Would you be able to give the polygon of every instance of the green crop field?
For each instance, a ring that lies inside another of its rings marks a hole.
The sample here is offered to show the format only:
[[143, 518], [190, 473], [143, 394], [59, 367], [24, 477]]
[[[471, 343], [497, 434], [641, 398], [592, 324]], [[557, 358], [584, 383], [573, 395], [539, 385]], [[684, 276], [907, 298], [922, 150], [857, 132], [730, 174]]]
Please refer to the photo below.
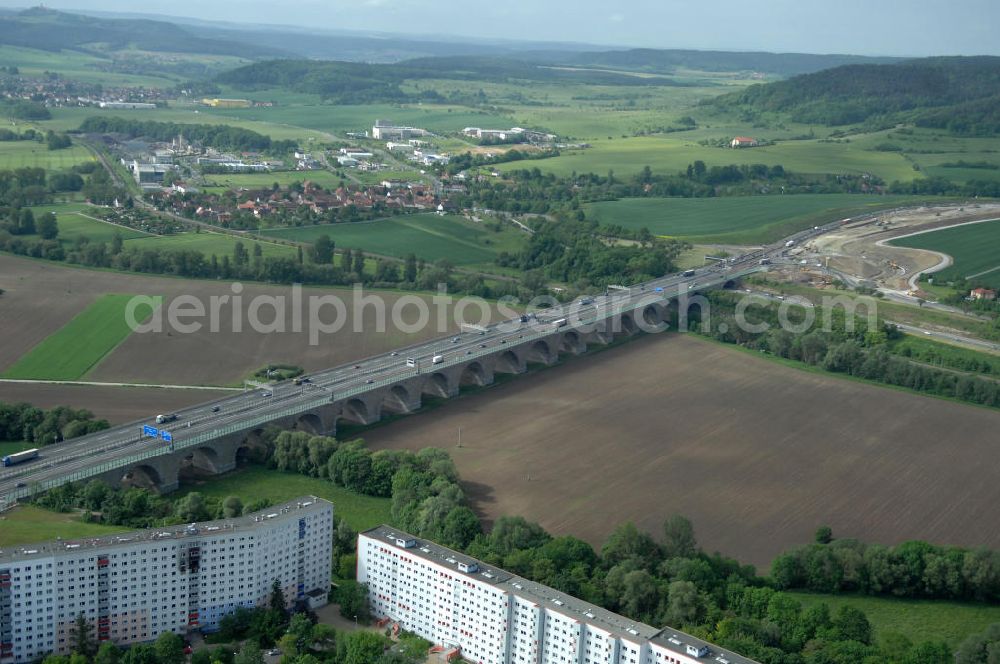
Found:
[[[348, 131], [370, 131], [376, 119], [390, 120], [395, 123], [424, 128], [434, 132], [459, 132], [466, 126], [511, 126], [512, 119], [507, 116], [475, 110], [463, 106], [374, 104], [368, 105], [302, 105], [296, 104], [264, 108], [211, 110], [209, 114], [224, 114], [246, 120], [292, 125], [324, 132], [342, 133]], [[256, 98], [267, 99], [269, 92], [263, 91], [252, 95]]]
[[[125, 317], [127, 304], [135, 296], [122, 294], [107, 294], [94, 302], [62, 327], [36, 345], [3, 373], [4, 378], [52, 380], [76, 380], [81, 378], [127, 337], [131, 332]], [[146, 319], [153, 313], [147, 305], [136, 310], [135, 318], [140, 322]]]
[[241, 241], [252, 256], [255, 244], [261, 246], [263, 256], [286, 256], [293, 257], [297, 255], [296, 248], [267, 241], [258, 241], [252, 237], [239, 238], [234, 236], [218, 233], [202, 231], [197, 233], [189, 232], [172, 235], [136, 237], [125, 241], [125, 248], [157, 248], [165, 251], [185, 249], [199, 251], [208, 256], [216, 253], [220, 258], [224, 255], [232, 256], [236, 242]]
[[789, 592], [790, 596], [802, 603], [804, 608], [825, 602], [834, 613], [841, 605], [850, 605], [864, 612], [875, 629], [877, 638], [889, 632], [894, 632], [905, 636], [915, 643], [924, 640], [945, 640], [954, 648], [968, 635], [982, 631], [991, 623], [1000, 623], [1000, 606], [930, 600], [912, 600], [851, 595], [831, 595]]
[[59, 537], [65, 540], [93, 537], [123, 532], [128, 530], [120, 526], [110, 526], [83, 522], [78, 515], [48, 511], [31, 505], [23, 505], [0, 516], [0, 547], [7, 547], [45, 541]]
[[176, 80], [164, 76], [127, 74], [105, 71], [113, 60], [77, 51], [63, 51], [55, 52], [0, 44], [0, 62], [8, 66], [17, 66], [23, 76], [41, 77], [46, 72], [54, 72], [71, 79], [88, 83], [99, 83], [106, 86], [131, 86], [170, 87], [176, 84]]
[[[754, 164], [781, 165], [787, 170], [798, 173], [825, 173], [874, 174], [889, 182], [896, 180], [911, 180], [919, 175], [899, 153], [863, 151], [845, 143], [823, 143], [815, 140], [787, 141], [771, 146], [737, 150], [701, 146], [690, 139], [650, 136], [594, 141], [590, 148], [568, 151], [557, 157], [531, 162], [530, 166], [561, 176], [569, 176], [572, 172], [605, 174], [610, 170], [623, 176], [638, 174], [647, 164], [655, 173], [672, 174], [684, 171], [689, 164], [699, 159], [710, 166]], [[526, 168], [522, 162], [500, 164], [499, 170], [506, 171]]]
[[110, 116], [136, 120], [216, 125], [221, 124], [245, 128], [269, 136], [275, 140], [328, 141], [331, 137], [324, 133], [296, 126], [248, 120], [230, 115], [232, 109], [210, 112], [207, 107], [192, 104], [188, 105], [171, 105], [166, 108], [160, 108], [149, 110], [110, 110], [91, 107], [83, 108], [57, 108], [51, 109], [53, 120], [34, 123], [43, 129], [52, 129], [65, 131], [78, 128], [88, 116]]
[[13, 169], [27, 167], [39, 167], [48, 170], [65, 170], [77, 164], [89, 161], [93, 159], [92, 155], [82, 146], [76, 145], [60, 150], [49, 150], [45, 144], [34, 141], [10, 141], [0, 143], [0, 170]]
[[442, 216], [426, 213], [400, 216], [373, 222], [331, 224], [264, 231], [267, 235], [300, 242], [312, 242], [321, 235], [326, 234], [341, 248], [351, 248], [389, 256], [404, 257], [411, 252], [428, 261], [446, 259], [459, 266], [484, 264], [491, 262], [499, 251], [516, 249], [524, 236], [513, 230], [504, 230], [498, 233], [454, 215]]
[[995, 220], [986, 222], [953, 227], [903, 238], [893, 241], [892, 245], [938, 251], [950, 255], [954, 260], [953, 265], [935, 274], [935, 281], [947, 281], [963, 278], [994, 287], [1000, 287], [1000, 221]]
[[218, 477], [214, 477], [203, 484], [183, 486], [180, 496], [195, 490], [208, 497], [221, 498], [231, 495], [239, 496], [245, 503], [262, 498], [278, 503], [305, 495], [314, 495], [334, 503], [336, 515], [345, 519], [352, 528], [359, 531], [387, 522], [390, 518], [390, 500], [358, 494], [338, 486], [324, 479], [309, 477], [294, 473], [278, 471], [256, 466], [250, 466]]
[[741, 197], [696, 198], [637, 198], [594, 203], [587, 206], [588, 216], [602, 224], [617, 224], [635, 230], [645, 227], [657, 235], [721, 242], [754, 243], [779, 238], [798, 230], [869, 210], [895, 206], [903, 202], [915, 200], [909, 197], [842, 194], [802, 194]]

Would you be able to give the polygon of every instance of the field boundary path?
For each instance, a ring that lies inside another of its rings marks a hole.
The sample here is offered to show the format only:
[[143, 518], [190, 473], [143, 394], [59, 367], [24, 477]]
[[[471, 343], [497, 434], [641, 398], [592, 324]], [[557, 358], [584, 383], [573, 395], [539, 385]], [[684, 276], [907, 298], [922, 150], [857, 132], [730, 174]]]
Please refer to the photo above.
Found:
[[86, 386], [109, 387], [159, 388], [164, 389], [201, 390], [216, 391], [227, 391], [242, 392], [243, 388], [236, 387], [204, 386], [161, 384], [85, 381], [30, 379], [20, 379], [0, 378], [0, 383], [29, 384], [74, 385]]

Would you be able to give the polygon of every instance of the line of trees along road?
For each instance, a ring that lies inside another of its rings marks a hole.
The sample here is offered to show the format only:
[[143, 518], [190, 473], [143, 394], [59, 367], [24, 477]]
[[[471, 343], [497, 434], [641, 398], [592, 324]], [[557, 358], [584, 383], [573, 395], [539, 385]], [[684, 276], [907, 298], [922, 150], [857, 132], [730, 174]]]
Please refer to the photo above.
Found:
[[[868, 329], [866, 321], [856, 321], [853, 332], [848, 329], [843, 309], [834, 309], [830, 330], [813, 329], [801, 334], [796, 334], [782, 328], [778, 314], [779, 305], [772, 303], [748, 308], [746, 319], [751, 325], [766, 324], [768, 329], [762, 332], [750, 332], [736, 320], [735, 310], [741, 295], [716, 290], [705, 295], [711, 307], [712, 331], [702, 331], [701, 310], [694, 309], [689, 320], [689, 330], [727, 343], [739, 345], [821, 368], [832, 373], [839, 373], [925, 393], [991, 407], [1000, 407], [1000, 382], [989, 379], [923, 365], [892, 353], [890, 343], [900, 334], [893, 326], [880, 322], [876, 328]], [[789, 314], [792, 324], [801, 324], [804, 310], [796, 314], [794, 306]]]

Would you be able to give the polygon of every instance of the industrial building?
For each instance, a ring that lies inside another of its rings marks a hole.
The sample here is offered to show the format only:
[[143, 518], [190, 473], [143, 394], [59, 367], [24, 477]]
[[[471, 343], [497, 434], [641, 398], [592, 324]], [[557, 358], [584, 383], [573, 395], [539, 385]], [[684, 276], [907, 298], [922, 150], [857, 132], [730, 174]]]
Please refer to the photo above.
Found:
[[233, 99], [211, 98], [202, 99], [202, 104], [215, 108], [251, 108], [254, 104], [250, 100], [244, 99]]
[[267, 602], [276, 579], [290, 605], [301, 601], [313, 607], [324, 605], [329, 591], [332, 548], [333, 508], [330, 502], [309, 495], [263, 511], [231, 519], [161, 528], [79, 540], [64, 540], [0, 549], [0, 662], [14, 664], [38, 661], [48, 653], [67, 654], [70, 650], [70, 631], [80, 613], [86, 617], [98, 642], [110, 641], [122, 645], [153, 640], [167, 630], [181, 635], [191, 630], [216, 630], [220, 619], [240, 607], [253, 607]]
[[384, 525], [359, 534], [357, 580], [368, 585], [371, 611], [384, 624], [390, 622], [431, 641], [447, 652], [481, 664], [754, 664], [751, 660], [669, 627], [660, 629], [628, 619], [555, 590], [488, 565], [460, 553]]
[[101, 101], [98, 105], [99, 107], [104, 109], [127, 110], [151, 110], [157, 108], [156, 103], [123, 102]]
[[171, 164], [148, 163], [143, 163], [133, 159], [131, 162], [126, 162], [127, 167], [134, 177], [137, 183], [142, 187], [158, 187], [163, 183], [166, 174], [175, 169]]
[[376, 120], [372, 132], [372, 138], [380, 140], [406, 140], [415, 137], [427, 136], [429, 132], [424, 129], [406, 126], [396, 126], [392, 122], [383, 120]]

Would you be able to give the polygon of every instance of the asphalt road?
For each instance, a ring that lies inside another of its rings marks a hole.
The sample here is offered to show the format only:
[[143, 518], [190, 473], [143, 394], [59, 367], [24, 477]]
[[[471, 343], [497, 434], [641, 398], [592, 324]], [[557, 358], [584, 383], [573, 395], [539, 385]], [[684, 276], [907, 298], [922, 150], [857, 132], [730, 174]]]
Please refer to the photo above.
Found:
[[[29, 493], [34, 484], [68, 481], [74, 473], [81, 473], [147, 453], [161, 454], [204, 442], [199, 436], [215, 436], [227, 427], [238, 428], [297, 412], [304, 412], [322, 402], [327, 403], [422, 373], [427, 373], [533, 339], [544, 338], [558, 331], [582, 327], [613, 312], [688, 292], [719, 287], [734, 276], [759, 267], [762, 258], [777, 259], [787, 250], [789, 240], [795, 244], [838, 226], [839, 222], [795, 234], [776, 244], [684, 274], [673, 274], [647, 283], [538, 312], [536, 318], [523, 324], [520, 320], [503, 321], [481, 330], [467, 330], [459, 335], [444, 337], [309, 375], [311, 382], [300, 385], [285, 381], [215, 401], [206, 402], [177, 412], [175, 420], [163, 425], [156, 424], [153, 412], [147, 419], [42, 448], [38, 459], [0, 469], [0, 510]], [[172, 443], [142, 435], [143, 425], [170, 431]], [[417, 366], [407, 366], [411, 357]]]

